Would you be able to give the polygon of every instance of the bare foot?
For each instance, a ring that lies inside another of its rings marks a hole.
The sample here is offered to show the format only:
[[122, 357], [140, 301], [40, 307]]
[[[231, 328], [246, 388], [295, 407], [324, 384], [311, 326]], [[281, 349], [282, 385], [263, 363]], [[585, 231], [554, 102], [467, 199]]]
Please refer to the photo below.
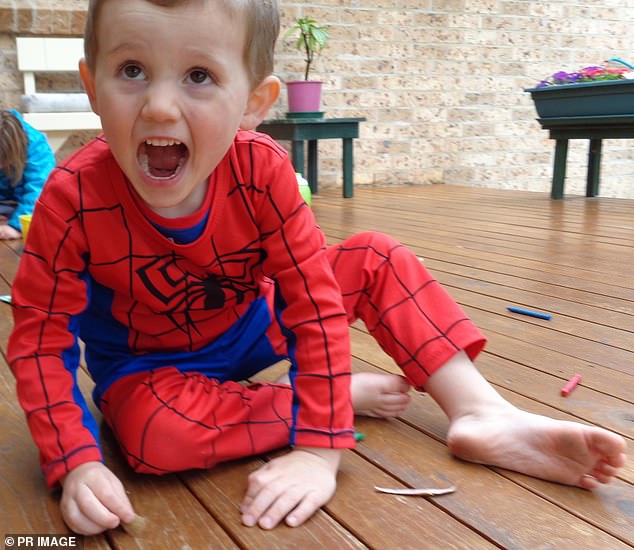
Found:
[[625, 462], [625, 439], [604, 429], [567, 421], [561, 421], [525, 412], [509, 405], [508, 407], [493, 407], [483, 413], [459, 417], [449, 426], [448, 445], [452, 453], [468, 461], [497, 466], [547, 480], [594, 490], [601, 483], [609, 483]]
[[354, 412], [359, 415], [384, 418], [397, 416], [405, 410], [410, 400], [409, 390], [410, 386], [404, 377], [391, 374], [367, 373], [354, 373], [351, 380], [351, 390]]

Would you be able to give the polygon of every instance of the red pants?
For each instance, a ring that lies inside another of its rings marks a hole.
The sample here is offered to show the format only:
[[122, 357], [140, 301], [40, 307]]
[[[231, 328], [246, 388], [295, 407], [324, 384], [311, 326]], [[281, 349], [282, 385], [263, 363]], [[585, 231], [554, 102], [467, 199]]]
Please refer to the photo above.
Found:
[[[222, 383], [198, 373], [182, 373], [172, 366], [152, 371], [127, 376], [117, 381], [105, 392], [101, 404], [104, 417], [113, 430], [130, 464], [136, 471], [157, 474], [196, 468], [208, 468], [219, 462], [265, 452], [289, 444], [292, 392], [290, 386], [281, 384], [255, 384], [247, 386], [231, 381]], [[328, 256], [341, 291], [349, 323], [360, 318], [385, 351], [393, 358], [413, 386], [423, 388], [429, 376], [459, 350], [464, 350], [473, 359], [485, 345], [485, 339], [460, 308], [435, 280], [411, 251], [385, 235], [377, 233], [362, 233], [328, 249]]]

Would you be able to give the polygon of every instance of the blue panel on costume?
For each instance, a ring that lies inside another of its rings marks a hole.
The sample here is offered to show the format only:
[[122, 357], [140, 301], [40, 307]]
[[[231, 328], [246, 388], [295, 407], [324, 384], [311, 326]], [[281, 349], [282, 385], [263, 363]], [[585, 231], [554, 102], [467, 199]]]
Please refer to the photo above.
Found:
[[163, 352], [141, 355], [134, 355], [128, 346], [128, 330], [111, 315], [113, 292], [92, 279], [90, 283], [91, 293], [90, 307], [83, 315], [81, 337], [87, 342], [86, 355], [89, 370], [96, 384], [93, 397], [98, 406], [103, 394], [112, 383], [124, 376], [170, 366], [184, 372], [198, 372], [221, 382], [229, 380], [244, 380], [270, 365], [285, 357], [276, 354], [265, 333], [272, 322], [265, 298], [259, 298], [253, 302], [244, 314], [232, 327], [207, 346], [195, 351]]

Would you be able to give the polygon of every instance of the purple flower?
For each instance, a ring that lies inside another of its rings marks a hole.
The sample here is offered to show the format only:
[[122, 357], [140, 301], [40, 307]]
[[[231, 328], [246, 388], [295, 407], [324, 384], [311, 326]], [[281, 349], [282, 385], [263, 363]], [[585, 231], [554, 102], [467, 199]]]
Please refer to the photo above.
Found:
[[561, 85], [572, 84], [580, 82], [589, 82], [611, 80], [616, 80], [626, 78], [624, 74], [628, 69], [616, 69], [605, 66], [588, 66], [574, 72], [559, 71], [550, 76], [550, 78], [540, 81], [535, 87], [540, 88], [556, 85]]
[[553, 74], [552, 77], [553, 80], [565, 82], [568, 81], [570, 74], [564, 71], [560, 71], [558, 72]]
[[554, 84], [567, 84], [574, 83], [578, 81], [582, 78], [582, 74], [578, 72], [568, 73], [564, 71], [560, 71], [552, 75], [551, 79]]

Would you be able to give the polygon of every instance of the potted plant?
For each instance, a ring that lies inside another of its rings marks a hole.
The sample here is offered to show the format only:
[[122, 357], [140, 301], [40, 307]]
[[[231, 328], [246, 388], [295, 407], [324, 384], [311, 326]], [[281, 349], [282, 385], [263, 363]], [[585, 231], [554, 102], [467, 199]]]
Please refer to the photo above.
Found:
[[327, 44], [329, 37], [329, 31], [314, 19], [309, 17], [300, 17], [295, 20], [294, 26], [287, 31], [285, 37], [293, 35], [296, 39], [295, 44], [296, 48], [305, 55], [305, 61], [304, 80], [287, 82], [288, 103], [289, 111], [288, 116], [319, 117], [323, 115], [321, 111], [321, 96], [322, 82], [309, 80], [311, 66], [315, 58]]
[[627, 67], [591, 66], [573, 72], [559, 71], [547, 79], [541, 81], [533, 88], [526, 89], [532, 96], [539, 118], [628, 115], [634, 115], [634, 74], [629, 64], [615, 59]]

